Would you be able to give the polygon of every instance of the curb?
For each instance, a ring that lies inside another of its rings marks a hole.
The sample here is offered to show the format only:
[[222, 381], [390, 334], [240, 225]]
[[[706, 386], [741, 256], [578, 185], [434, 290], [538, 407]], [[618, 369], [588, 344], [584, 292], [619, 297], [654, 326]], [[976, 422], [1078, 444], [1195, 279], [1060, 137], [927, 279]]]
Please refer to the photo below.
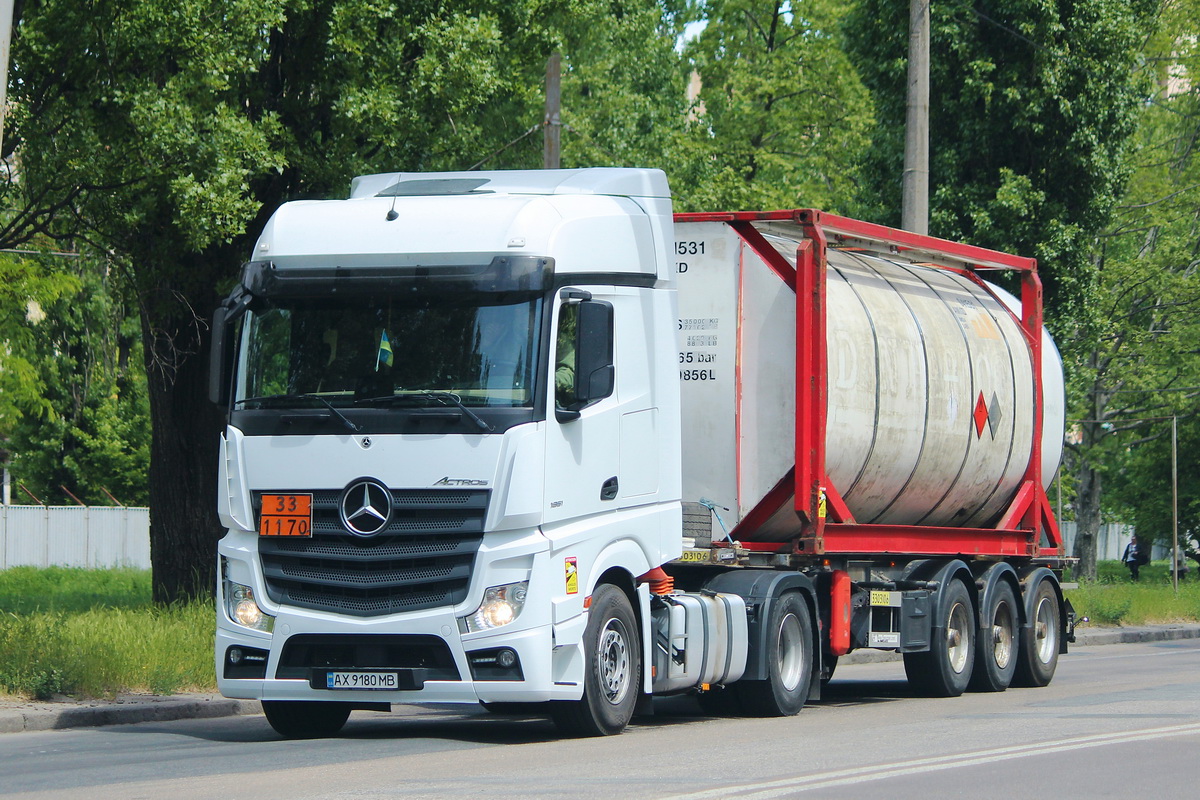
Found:
[[[113, 701], [95, 701], [25, 702], [0, 700], [0, 734], [192, 719], [204, 719], [263, 713], [260, 701], [227, 699], [214, 693], [170, 696], [133, 695], [121, 697]], [[1077, 630], [1074, 647], [1200, 639], [1200, 625], [1172, 625], [1157, 627], [1116, 628], [1084, 628]], [[902, 660], [901, 654], [889, 651], [857, 650], [839, 659], [839, 665], [878, 663]]]
[[203, 695], [159, 696], [127, 696], [114, 701], [71, 701], [36, 703], [0, 702], [0, 734], [139, 723], [169, 721], [181, 719], [202, 719], [261, 713], [261, 703], [253, 700], [237, 700], [207, 694]]

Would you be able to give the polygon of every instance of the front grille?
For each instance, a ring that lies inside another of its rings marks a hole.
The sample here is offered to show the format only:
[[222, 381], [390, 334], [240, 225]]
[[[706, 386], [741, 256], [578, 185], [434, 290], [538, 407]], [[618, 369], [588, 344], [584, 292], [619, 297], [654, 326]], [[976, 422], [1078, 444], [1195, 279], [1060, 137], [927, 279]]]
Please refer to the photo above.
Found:
[[[371, 537], [354, 536], [341, 524], [338, 507], [342, 492], [334, 490], [312, 491], [313, 534], [310, 538], [288, 537], [259, 537], [259, 550], [269, 597], [276, 603], [365, 617], [453, 605], [462, 601], [468, 591], [475, 554], [481, 543], [489, 496], [488, 490], [392, 490], [392, 515], [386, 529]], [[261, 508], [261, 492], [254, 495], [256, 514]], [[268, 493], [309, 493], [302, 490], [274, 490]]]

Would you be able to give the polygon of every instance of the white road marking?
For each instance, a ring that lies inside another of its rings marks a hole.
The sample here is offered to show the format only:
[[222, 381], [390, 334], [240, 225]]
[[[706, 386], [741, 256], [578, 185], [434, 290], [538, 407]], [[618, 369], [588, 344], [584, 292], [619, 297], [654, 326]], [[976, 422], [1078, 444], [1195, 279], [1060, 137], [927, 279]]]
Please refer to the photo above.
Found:
[[1124, 743], [1200, 734], [1200, 723], [1147, 729], [1120, 733], [1100, 734], [1040, 743], [983, 750], [959, 754], [819, 773], [801, 777], [734, 786], [668, 797], [663, 800], [717, 800], [736, 797], [742, 800], [769, 800], [811, 790], [833, 788], [933, 771], [967, 767], [1031, 756], [1051, 754]]

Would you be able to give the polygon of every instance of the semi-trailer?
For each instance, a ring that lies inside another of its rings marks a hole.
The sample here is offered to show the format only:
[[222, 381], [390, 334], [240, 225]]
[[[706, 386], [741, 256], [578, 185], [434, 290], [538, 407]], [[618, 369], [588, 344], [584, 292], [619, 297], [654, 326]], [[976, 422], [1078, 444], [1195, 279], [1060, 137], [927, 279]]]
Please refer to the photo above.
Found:
[[[1073, 634], [1073, 612], [1062, 594], [1062, 542], [1045, 490], [1060, 462], [1064, 420], [1063, 366], [1042, 322], [1041, 289], [1034, 260], [806, 209], [673, 215], [666, 175], [648, 168], [381, 174], [355, 178], [348, 199], [286, 203], [269, 220], [235, 289], [213, 316], [211, 396], [229, 412], [220, 450], [218, 507], [227, 535], [219, 542], [215, 664], [225, 696], [259, 699], [273, 728], [290, 737], [333, 735], [353, 709], [388, 710], [396, 703], [481, 703], [492, 711], [541, 709], [572, 735], [617, 734], [656, 695], [692, 693], [711, 711], [791, 716], [819, 694], [841, 656], [861, 647], [898, 651], [911, 685], [939, 697], [1048, 683]], [[1019, 299], [979, 277], [989, 270], [1016, 276]]]

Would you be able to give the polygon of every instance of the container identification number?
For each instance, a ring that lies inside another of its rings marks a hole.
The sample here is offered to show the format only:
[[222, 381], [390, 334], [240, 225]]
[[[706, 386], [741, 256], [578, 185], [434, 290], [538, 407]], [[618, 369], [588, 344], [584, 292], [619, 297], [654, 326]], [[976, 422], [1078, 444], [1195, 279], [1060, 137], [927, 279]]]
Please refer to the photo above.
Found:
[[675, 253], [678, 255], [702, 255], [705, 251], [705, 243], [702, 241], [677, 241], [675, 247]]
[[688, 369], [684, 370], [680, 370], [680, 379], [683, 381], [709, 381], [716, 380], [714, 370], [710, 369]]

